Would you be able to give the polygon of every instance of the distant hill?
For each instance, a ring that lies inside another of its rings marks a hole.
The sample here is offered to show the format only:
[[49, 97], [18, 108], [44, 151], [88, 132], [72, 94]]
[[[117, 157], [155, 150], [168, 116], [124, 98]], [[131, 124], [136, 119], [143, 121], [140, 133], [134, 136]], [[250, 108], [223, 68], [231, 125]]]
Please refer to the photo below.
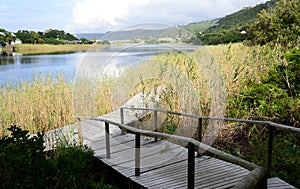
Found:
[[147, 30], [162, 30], [172, 27], [171, 25], [160, 24], [154, 23], [147, 23], [145, 24], [138, 24], [134, 25], [121, 29], [121, 31], [131, 31], [140, 29]]
[[179, 38], [182, 33], [179, 28], [167, 25], [159, 24], [138, 24], [140, 25], [136, 25], [125, 28], [121, 30], [115, 31], [110, 32], [104, 35], [100, 38], [98, 39], [103, 40], [111, 41], [128, 40], [143, 40], [147, 41], [152, 40], [157, 40], [162, 38], [166, 38], [173, 39]]
[[253, 7], [246, 7], [241, 10], [231, 14], [219, 19], [214, 25], [208, 29], [201, 35], [199, 36], [200, 40], [206, 44], [213, 44], [226, 43], [242, 41], [248, 36], [246, 35], [241, 34], [241, 30], [247, 32], [247, 29], [249, 25], [253, 22], [259, 12], [264, 9], [269, 9], [269, 8], [274, 6], [277, 0], [270, 0], [272, 1], [268, 1], [265, 3], [259, 4]]
[[79, 34], [75, 34], [75, 35], [78, 39], [85, 38], [85, 39], [93, 41], [94, 39], [98, 39], [102, 37], [102, 36], [106, 34], [102, 33], [81, 33]]
[[110, 32], [106, 34], [99, 38], [99, 39], [104, 40], [111, 41], [124, 40], [128, 40], [138, 38], [158, 38], [164, 34], [168, 29], [153, 30], [147, 29], [135, 29], [131, 30], [123, 30]]
[[108, 32], [104, 34], [102, 33], [89, 33], [75, 34], [78, 39], [84, 38], [90, 40], [95, 40], [93, 39], [102, 40], [113, 41], [141, 39], [145, 40], [162, 39], [176, 40], [180, 39], [181, 40], [185, 40], [195, 34], [199, 32], [203, 32], [204, 31], [214, 24], [217, 20], [208, 21], [186, 24], [188, 25], [175, 26], [171, 26], [159, 24], [148, 24], [136, 25], [125, 28], [121, 30]]
[[90, 40], [95, 40], [93, 39], [102, 40], [113, 41], [124, 40], [128, 40], [136, 38], [157, 38], [163, 34], [169, 26], [162, 25], [158, 24], [146, 24], [142, 25], [136, 25], [125, 28], [121, 30], [116, 31], [112, 31], [105, 33], [86, 33], [76, 34], [77, 38], [84, 38]]
[[205, 31], [212, 26], [217, 22], [219, 21], [218, 19], [214, 19], [214, 20], [198, 22], [192, 23], [185, 25], [180, 26], [181, 28], [186, 30], [189, 31], [194, 34], [198, 34], [199, 32], [203, 32]]

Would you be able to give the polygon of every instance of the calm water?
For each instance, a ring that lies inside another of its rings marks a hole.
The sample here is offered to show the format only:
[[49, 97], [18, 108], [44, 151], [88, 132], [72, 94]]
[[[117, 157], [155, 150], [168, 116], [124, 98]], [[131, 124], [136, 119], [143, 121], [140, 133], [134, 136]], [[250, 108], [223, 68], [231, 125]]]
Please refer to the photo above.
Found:
[[0, 56], [0, 83], [4, 84], [10, 81], [14, 82], [21, 81], [32, 81], [33, 77], [33, 74], [42, 74], [44, 75], [49, 74], [53, 77], [58, 74], [64, 73], [68, 81], [72, 81], [76, 72], [76, 69], [88, 64], [110, 64], [112, 69], [124, 66], [124, 65], [137, 63], [142, 61], [149, 57], [163, 52], [176, 51], [185, 51], [194, 50], [197, 46], [172, 46], [150, 45], [136, 45], [132, 46], [116, 46], [108, 47], [92, 52], [78, 52], [70, 54], [33, 55], [27, 56], [20, 55], [10, 56]]

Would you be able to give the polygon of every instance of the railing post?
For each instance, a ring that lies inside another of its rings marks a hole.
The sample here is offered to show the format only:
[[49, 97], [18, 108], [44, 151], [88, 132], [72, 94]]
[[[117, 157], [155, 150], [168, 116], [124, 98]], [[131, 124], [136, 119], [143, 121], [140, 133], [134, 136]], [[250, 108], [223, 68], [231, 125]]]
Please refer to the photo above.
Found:
[[110, 158], [110, 144], [109, 129], [109, 123], [107, 122], [105, 122], [105, 131], [106, 145], [106, 158]]
[[[120, 118], [121, 124], [124, 124], [124, 109], [122, 108], [120, 108]], [[125, 133], [125, 128], [121, 128], [121, 134], [124, 135]]]
[[[157, 110], [154, 110], [154, 126], [155, 130], [153, 131], [157, 132], [158, 130], [158, 123]], [[156, 135], [155, 137], [155, 142], [159, 141], [158, 140], [158, 138]]]
[[[197, 140], [200, 142], [202, 142], [202, 128], [203, 130], [202, 125], [202, 118], [198, 118], [197, 134]], [[198, 149], [197, 156], [201, 156], [201, 153], [199, 151]]]
[[267, 157], [267, 178], [270, 178], [271, 173], [272, 157], [273, 140], [273, 128], [274, 130], [273, 125], [272, 127], [269, 123], [268, 126], [268, 142]]
[[189, 143], [188, 146], [188, 187], [186, 188], [190, 189], [194, 189], [195, 181], [195, 150], [194, 152], [195, 145], [193, 143]]
[[82, 147], [83, 144], [83, 140], [81, 128], [81, 119], [79, 118], [77, 118], [78, 122], [78, 132], [79, 142]]
[[140, 176], [140, 133], [135, 133], [135, 176]]

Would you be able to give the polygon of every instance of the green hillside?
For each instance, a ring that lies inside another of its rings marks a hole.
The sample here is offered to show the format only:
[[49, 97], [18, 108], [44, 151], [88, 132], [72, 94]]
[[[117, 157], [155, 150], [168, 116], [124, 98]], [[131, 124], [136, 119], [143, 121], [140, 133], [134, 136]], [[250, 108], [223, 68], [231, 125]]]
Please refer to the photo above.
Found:
[[196, 34], [200, 32], [204, 32], [205, 31], [212, 26], [217, 22], [219, 21], [216, 18], [215, 20], [207, 21], [192, 23], [185, 25], [180, 26], [180, 28], [181, 28], [190, 32], [194, 34]]
[[266, 9], [266, 10], [274, 6], [277, 0], [272, 0], [262, 4], [260, 4], [253, 7], [248, 7], [219, 19], [214, 25], [200, 35], [198, 35], [199, 39], [205, 44], [214, 45], [214, 44], [239, 42], [242, 41], [247, 38], [247, 37], [246, 33], [242, 34], [241, 32], [243, 31], [247, 32], [247, 29], [252, 22], [253, 24], [253, 22], [257, 15], [261, 10]]

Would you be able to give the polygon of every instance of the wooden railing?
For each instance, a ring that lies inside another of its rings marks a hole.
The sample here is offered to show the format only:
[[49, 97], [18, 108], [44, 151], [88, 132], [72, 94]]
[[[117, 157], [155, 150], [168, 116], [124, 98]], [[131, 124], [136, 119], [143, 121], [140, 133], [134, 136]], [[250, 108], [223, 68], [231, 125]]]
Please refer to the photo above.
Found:
[[[268, 134], [268, 144], [266, 160], [266, 165], [267, 175], [268, 179], [270, 177], [271, 169], [272, 158], [273, 144], [273, 132], [274, 128], [279, 128], [296, 132], [300, 133], [300, 128], [293, 127], [268, 121], [250, 120], [241, 119], [213, 117], [207, 116], [201, 116], [182, 113], [165, 110], [153, 109], [144, 108], [122, 107], [121, 106], [120, 111], [123, 112], [125, 108], [126, 109], [136, 110], [149, 111], [154, 112], [155, 128], [157, 128], [157, 112], [161, 112], [163, 113], [170, 114], [197, 119], [198, 119], [198, 128], [197, 140], [202, 143], [202, 126], [203, 120], [218, 120], [223, 121], [236, 122], [252, 124], [256, 124], [263, 125], [267, 126]], [[122, 117], [123, 113], [121, 113], [121, 117]], [[123, 119], [124, 121], [124, 118], [120, 118]], [[156, 119], [155, 117], [156, 114]]]
[[[213, 154], [220, 159], [239, 165], [249, 170], [250, 172], [244, 179], [237, 184], [234, 188], [251, 188], [255, 187], [260, 188], [267, 188], [267, 178], [269, 177], [271, 169], [272, 154], [273, 136], [273, 128], [275, 127], [289, 130], [297, 132], [300, 132], [299, 128], [289, 126], [266, 121], [249, 120], [228, 118], [223, 118], [204, 116], [200, 116], [164, 110], [143, 108], [123, 107], [120, 110], [120, 117], [121, 123], [116, 122], [102, 118], [91, 118], [78, 116], [78, 120], [87, 119], [98, 121], [105, 122], [106, 157], [110, 159], [110, 139], [109, 135], [110, 133], [109, 124], [121, 127], [123, 135], [127, 130], [135, 134], [135, 175], [140, 176], [140, 139], [141, 135], [145, 135], [154, 137], [156, 141], [158, 137], [173, 139], [187, 143], [188, 153], [188, 176], [187, 180], [188, 188], [194, 188], [195, 178], [195, 147], [196, 147], [209, 153]], [[202, 124], [203, 120], [219, 120], [236, 122], [267, 125], [268, 131], [268, 139], [267, 164], [267, 172], [264, 168], [224, 152], [216, 149], [201, 142], [202, 140]], [[196, 140], [191, 138], [163, 133], [157, 132], [157, 113], [159, 112], [192, 118], [199, 120], [198, 121], [198, 139]], [[154, 131], [138, 129], [124, 124], [124, 109], [148, 111], [149, 112], [153, 112], [154, 122]]]

